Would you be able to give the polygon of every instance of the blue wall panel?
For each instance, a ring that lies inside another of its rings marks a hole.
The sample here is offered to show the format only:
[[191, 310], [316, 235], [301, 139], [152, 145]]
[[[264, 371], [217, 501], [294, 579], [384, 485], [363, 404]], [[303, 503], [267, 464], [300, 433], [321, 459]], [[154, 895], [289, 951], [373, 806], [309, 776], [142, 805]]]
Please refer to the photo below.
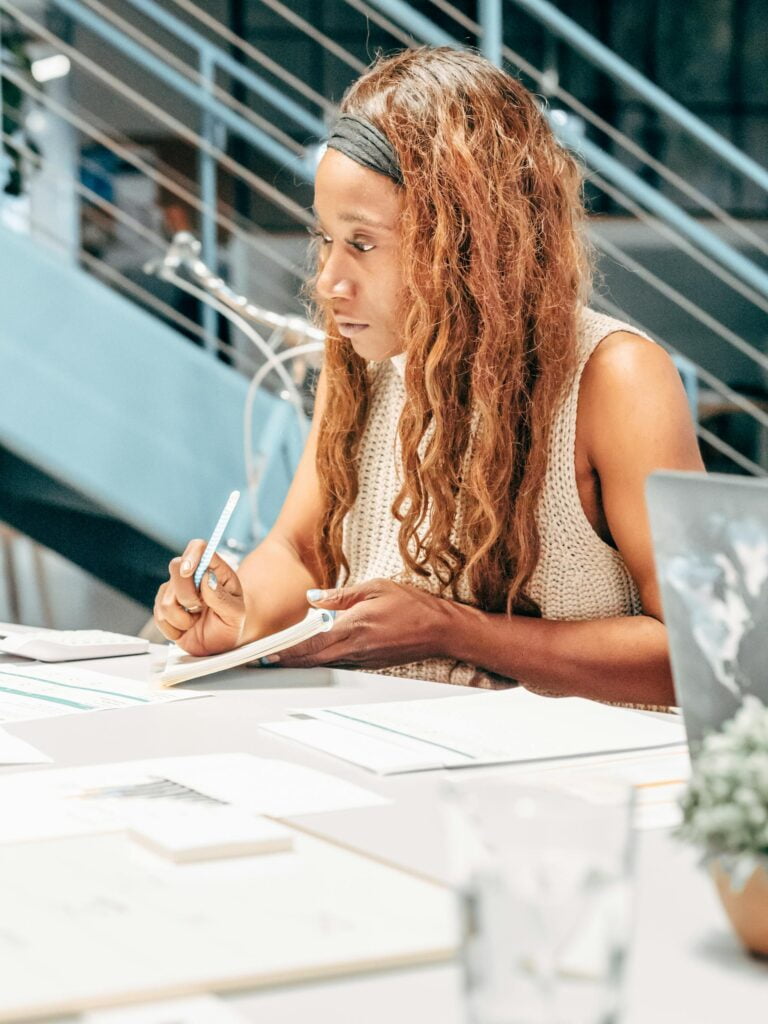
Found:
[[[155, 540], [177, 550], [190, 537], [208, 535], [229, 490], [243, 486], [242, 415], [248, 381], [229, 367], [215, 360], [175, 331], [33, 240], [0, 228], [0, 443]], [[297, 426], [285, 402], [263, 392], [257, 398], [254, 417], [255, 447], [267, 454], [266, 486], [261, 505], [262, 521], [269, 526], [279, 508], [300, 449]], [[240, 539], [246, 541], [246, 516], [238, 518]]]

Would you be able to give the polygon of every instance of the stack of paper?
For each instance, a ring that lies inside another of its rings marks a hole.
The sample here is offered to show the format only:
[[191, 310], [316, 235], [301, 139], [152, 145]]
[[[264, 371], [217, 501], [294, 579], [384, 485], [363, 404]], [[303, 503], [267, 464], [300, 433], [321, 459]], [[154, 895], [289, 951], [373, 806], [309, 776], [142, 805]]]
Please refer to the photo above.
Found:
[[683, 726], [676, 717], [662, 719], [631, 710], [609, 706], [578, 698], [542, 698], [520, 688], [437, 699], [330, 707], [305, 711], [292, 721], [265, 724], [263, 728], [383, 774], [452, 767], [539, 761], [678, 745], [685, 742]]

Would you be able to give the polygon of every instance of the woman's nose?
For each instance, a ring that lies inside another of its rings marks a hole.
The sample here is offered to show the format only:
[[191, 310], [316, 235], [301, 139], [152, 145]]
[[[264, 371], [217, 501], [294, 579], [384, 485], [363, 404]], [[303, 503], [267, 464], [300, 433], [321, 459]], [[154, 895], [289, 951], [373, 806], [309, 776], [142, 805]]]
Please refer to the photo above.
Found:
[[316, 280], [316, 291], [320, 299], [328, 301], [334, 298], [345, 297], [350, 297], [354, 289], [354, 285], [349, 275], [345, 273], [345, 269], [340, 261], [331, 254], [327, 258]]

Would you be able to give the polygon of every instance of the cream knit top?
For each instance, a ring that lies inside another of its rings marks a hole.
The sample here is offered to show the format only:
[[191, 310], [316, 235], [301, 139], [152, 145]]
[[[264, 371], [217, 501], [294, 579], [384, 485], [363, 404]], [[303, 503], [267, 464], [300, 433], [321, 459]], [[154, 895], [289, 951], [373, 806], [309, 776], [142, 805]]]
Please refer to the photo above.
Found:
[[[575, 465], [576, 420], [581, 375], [591, 354], [604, 337], [619, 330], [642, 334], [630, 325], [587, 308], [583, 309], [578, 337], [579, 359], [573, 383], [555, 417], [550, 439], [548, 464], [537, 515], [540, 537], [540, 558], [527, 589], [546, 619], [581, 620], [638, 614], [642, 610], [637, 589], [620, 554], [597, 535], [586, 516], [578, 492]], [[397, 426], [406, 396], [403, 382], [405, 355], [373, 365], [372, 399], [359, 457], [357, 497], [344, 522], [343, 545], [351, 570], [345, 584], [382, 577], [439, 592], [438, 580], [416, 577], [403, 565], [398, 546], [399, 524], [390, 511], [399, 488], [401, 470]], [[492, 688], [510, 685], [472, 667], [445, 659], [431, 659], [386, 669], [387, 674]], [[473, 604], [465, 581], [458, 581], [461, 599]]]

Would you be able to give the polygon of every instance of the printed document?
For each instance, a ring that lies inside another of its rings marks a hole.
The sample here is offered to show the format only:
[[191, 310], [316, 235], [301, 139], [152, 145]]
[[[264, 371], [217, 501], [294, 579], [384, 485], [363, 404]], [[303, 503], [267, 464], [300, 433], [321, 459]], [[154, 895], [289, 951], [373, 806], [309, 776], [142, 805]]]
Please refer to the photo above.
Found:
[[162, 808], [207, 801], [217, 807], [228, 806], [247, 812], [281, 819], [322, 812], [388, 804], [389, 800], [372, 791], [321, 772], [281, 760], [262, 758], [242, 753], [229, 753], [140, 760], [12, 775], [0, 777], [0, 844], [121, 830], [134, 824], [138, 810], [148, 819]]
[[675, 715], [662, 718], [577, 698], [545, 698], [517, 688], [510, 690], [440, 698], [310, 709], [288, 722], [269, 723], [261, 727], [383, 774], [438, 768], [528, 762], [677, 745], [686, 742], [682, 723]]
[[116, 709], [205, 696], [194, 692], [160, 693], [147, 682], [80, 668], [65, 664], [15, 663], [0, 663], [0, 723], [21, 721], [56, 716], [78, 712]]

